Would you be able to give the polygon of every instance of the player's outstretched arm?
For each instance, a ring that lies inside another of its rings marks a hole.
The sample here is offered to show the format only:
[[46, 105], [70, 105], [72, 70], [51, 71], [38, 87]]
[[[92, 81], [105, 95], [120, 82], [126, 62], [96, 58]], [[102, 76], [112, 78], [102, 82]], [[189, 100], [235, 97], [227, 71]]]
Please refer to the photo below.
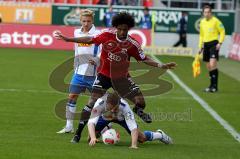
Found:
[[171, 62], [163, 64], [161, 64], [155, 61], [151, 58], [147, 56], [145, 60], [143, 62], [148, 65], [150, 66], [157, 67], [164, 69], [173, 69], [178, 65], [174, 62]]
[[67, 37], [64, 35], [59, 31], [55, 31], [53, 35], [56, 39], [61, 40], [68, 42], [83, 43], [87, 44], [91, 44], [93, 43], [92, 38], [91, 36], [77, 37], [78, 38], [72, 37]]
[[131, 133], [132, 144], [131, 144], [130, 148], [137, 149], [138, 147], [137, 148], [138, 136], [138, 129], [136, 128], [132, 130]]

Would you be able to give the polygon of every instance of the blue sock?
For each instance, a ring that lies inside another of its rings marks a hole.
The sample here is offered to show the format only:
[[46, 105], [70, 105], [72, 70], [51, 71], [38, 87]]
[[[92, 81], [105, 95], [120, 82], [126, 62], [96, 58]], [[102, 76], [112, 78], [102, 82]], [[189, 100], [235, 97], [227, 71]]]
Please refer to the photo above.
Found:
[[76, 101], [72, 100], [69, 100], [67, 104], [67, 106], [72, 107], [76, 107]]
[[148, 141], [152, 141], [153, 139], [153, 132], [151, 131], [144, 131], [144, 134], [147, 140]]

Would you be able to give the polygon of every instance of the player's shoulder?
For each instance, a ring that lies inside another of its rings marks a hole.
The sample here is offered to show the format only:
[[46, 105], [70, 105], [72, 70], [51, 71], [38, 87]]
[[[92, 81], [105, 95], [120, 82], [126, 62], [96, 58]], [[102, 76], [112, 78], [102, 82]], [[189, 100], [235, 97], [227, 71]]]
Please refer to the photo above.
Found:
[[212, 17], [214, 21], [218, 22], [222, 22], [215, 16]]
[[206, 18], [202, 17], [200, 20], [200, 24], [201, 24], [206, 21]]
[[99, 98], [98, 98], [94, 106], [95, 107], [100, 106], [104, 106], [105, 101], [103, 97]]
[[75, 28], [74, 31], [74, 36], [81, 34], [81, 28]]
[[129, 34], [127, 40], [133, 45], [137, 48], [140, 49], [141, 49], [141, 44], [134, 38], [130, 35]]
[[101, 32], [103, 34], [108, 34], [110, 35], [113, 34], [111, 35], [116, 34], [116, 30], [115, 29], [111, 29], [107, 28], [108, 29], [102, 29]]
[[100, 34], [101, 32], [101, 30], [97, 29], [94, 31], [94, 34]]

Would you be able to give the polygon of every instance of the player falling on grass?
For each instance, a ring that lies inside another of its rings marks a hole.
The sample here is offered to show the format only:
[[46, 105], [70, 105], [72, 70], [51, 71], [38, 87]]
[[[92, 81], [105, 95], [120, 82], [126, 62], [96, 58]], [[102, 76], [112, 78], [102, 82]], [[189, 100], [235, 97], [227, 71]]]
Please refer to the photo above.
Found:
[[[95, 79], [96, 73], [96, 66], [92, 65], [87, 62], [93, 58], [97, 59], [97, 58], [100, 52], [100, 48], [98, 45], [92, 44], [76, 43], [75, 46], [75, 57], [74, 62], [75, 68], [73, 76], [71, 82], [69, 90], [70, 92], [68, 97], [68, 101], [66, 105], [66, 125], [63, 129], [56, 133], [65, 133], [74, 132], [73, 123], [74, 115], [76, 111], [76, 107], [77, 99], [80, 93], [84, 92], [87, 88], [90, 92], [92, 90], [92, 86]], [[80, 11], [80, 16], [81, 28], [75, 29], [74, 33], [74, 37], [91, 36], [93, 36], [101, 32], [94, 27], [93, 23], [94, 17], [94, 12], [90, 10], [86, 9], [84, 9]]]
[[225, 36], [225, 30], [223, 25], [221, 21], [214, 16], [212, 14], [211, 6], [207, 5], [203, 7], [203, 13], [204, 17], [200, 22], [200, 28], [199, 45], [199, 49], [200, 47], [199, 53], [203, 53], [203, 61], [206, 62], [206, 65], [209, 72], [210, 80], [210, 85], [205, 90], [205, 92], [210, 92], [214, 93], [218, 91], [218, 75], [217, 62], [219, 58], [219, 51], [224, 40]]
[[96, 133], [101, 132], [110, 122], [116, 123], [123, 127], [131, 136], [132, 143], [131, 144], [130, 148], [138, 148], [137, 142], [144, 143], [142, 142], [149, 141], [158, 140], [166, 144], [170, 144], [172, 143], [172, 139], [161, 130], [159, 128], [156, 132], [150, 131], [144, 131], [144, 133], [142, 133], [139, 129], [135, 120], [133, 111], [130, 108], [128, 103], [117, 95], [117, 93], [106, 93], [106, 94], [97, 100], [91, 113], [90, 119], [89, 119], [88, 123], [88, 127], [90, 138], [89, 146], [94, 146], [98, 140], [96, 136]]
[[102, 48], [100, 61], [100, 65], [98, 70], [98, 74], [94, 83], [90, 101], [85, 107], [82, 112], [80, 122], [76, 134], [72, 141], [79, 142], [81, 135], [81, 133], [88, 120], [90, 116], [91, 111], [97, 99], [104, 95], [107, 90], [112, 87], [122, 98], [126, 98], [132, 101], [135, 105], [133, 111], [144, 121], [148, 123], [152, 122], [150, 115], [142, 111], [145, 107], [145, 101], [142, 93], [139, 88], [131, 79], [129, 72], [130, 58], [133, 57], [138, 61], [141, 61], [150, 66], [157, 67], [164, 69], [172, 69], [177, 65], [173, 62], [164, 64], [161, 64], [153, 60], [149, 57], [145, 55], [139, 43], [135, 39], [128, 35], [128, 30], [135, 26], [134, 18], [130, 14], [125, 12], [122, 12], [115, 15], [112, 20], [112, 25], [115, 29], [110, 30], [106, 30], [94, 37], [87, 36], [78, 38], [69, 38], [63, 35], [59, 32], [56, 37], [60, 40], [63, 40], [67, 42], [73, 42], [80, 43], [93, 44], [93, 43], [98, 45], [102, 44]]

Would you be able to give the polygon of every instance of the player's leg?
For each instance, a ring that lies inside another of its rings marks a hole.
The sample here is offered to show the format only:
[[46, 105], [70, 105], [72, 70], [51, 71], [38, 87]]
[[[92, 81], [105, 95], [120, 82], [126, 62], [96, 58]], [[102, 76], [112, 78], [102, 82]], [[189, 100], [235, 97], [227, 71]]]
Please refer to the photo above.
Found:
[[217, 49], [216, 51], [216, 47], [217, 43], [210, 49], [210, 59], [209, 63], [210, 75], [212, 86], [210, 92], [214, 92], [213, 93], [218, 91], [218, 73], [217, 62], [219, 58], [219, 53]]
[[132, 101], [135, 105], [135, 108], [134, 106], [133, 110], [141, 119], [147, 123], [151, 123], [152, 121], [150, 114], [146, 113], [143, 111], [145, 107], [146, 106], [144, 97], [141, 91], [140, 90], [139, 88], [136, 93], [135, 93], [133, 97], [129, 96], [129, 98], [128, 99]]
[[68, 101], [66, 105], [66, 126], [61, 130], [56, 133], [67, 133], [72, 132], [73, 134], [74, 130], [73, 123], [74, 117], [76, 110], [76, 105], [78, 97], [80, 93], [85, 91], [86, 89], [82, 80], [83, 77], [81, 75], [75, 74], [74, 74], [72, 78], [71, 83], [69, 89]]
[[143, 111], [145, 107], [145, 101], [142, 93], [139, 88], [132, 80], [130, 76], [127, 77], [119, 79], [112, 79], [112, 81], [113, 89], [117, 91], [117, 92], [122, 98], [126, 98], [133, 102], [135, 105], [133, 109], [134, 112], [145, 122], [150, 123], [152, 122], [151, 117], [151, 116]]
[[166, 133], [159, 129], [158, 130], [154, 132], [155, 131], [144, 131], [144, 133], [143, 133], [139, 131], [139, 142], [143, 142], [142, 143], [146, 141], [151, 141], [158, 140], [166, 144], [172, 144], [173, 142], [171, 138], [172, 137], [169, 137]]
[[183, 47], [187, 47], [187, 34], [185, 33], [186, 34], [182, 34], [182, 43]]
[[218, 77], [217, 60], [219, 59], [218, 50], [216, 50], [216, 47], [217, 41], [215, 42], [211, 42], [206, 48], [206, 55], [205, 59], [203, 55], [203, 57], [207, 63], [206, 65], [209, 72], [210, 83], [209, 87], [205, 89], [205, 92], [216, 92], [218, 89]]
[[94, 82], [92, 91], [91, 96], [89, 99], [88, 103], [83, 109], [81, 113], [79, 122], [78, 127], [75, 133], [75, 135], [73, 139], [73, 141], [75, 137], [76, 141], [74, 142], [79, 142], [80, 138], [81, 138], [81, 134], [90, 117], [92, 108], [94, 107], [94, 105], [98, 98], [102, 97], [106, 92], [106, 90], [110, 88], [111, 86], [111, 84], [110, 79], [108, 79], [101, 75], [98, 75], [95, 80]]
[[210, 83], [208, 87], [206, 87], [204, 91], [207, 92], [209, 92], [211, 87], [212, 87], [212, 83], [211, 79], [210, 68], [209, 64], [210, 58], [210, 51], [208, 50], [210, 50], [209, 46], [205, 45], [204, 44], [203, 56], [203, 60], [206, 64], [206, 67], [209, 73], [209, 75]]
[[179, 40], [172, 46], [175, 47], [176, 47], [180, 45], [181, 43], [181, 38], [182, 38], [180, 33], [178, 34], [179, 36]]

